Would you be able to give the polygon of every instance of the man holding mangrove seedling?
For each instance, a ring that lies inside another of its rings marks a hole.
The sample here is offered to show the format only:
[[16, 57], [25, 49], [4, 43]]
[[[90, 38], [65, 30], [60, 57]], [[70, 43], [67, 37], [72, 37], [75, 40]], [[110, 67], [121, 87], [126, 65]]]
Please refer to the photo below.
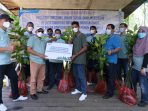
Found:
[[[122, 49], [118, 54], [118, 65], [117, 63], [118, 67], [117, 65], [118, 69], [117, 72], [117, 76], [119, 80], [122, 80], [123, 77], [125, 81], [126, 76], [128, 72], [128, 60], [127, 49], [127, 45], [126, 41], [127, 37], [126, 31], [128, 27], [127, 24], [123, 23], [121, 23], [119, 27], [120, 36], [121, 42], [121, 49]], [[125, 75], [122, 75], [122, 68], [123, 70], [123, 74]]]
[[4, 75], [7, 75], [10, 80], [11, 84], [11, 88], [13, 101], [25, 100], [29, 98], [25, 97], [19, 95], [18, 84], [18, 78], [17, 74], [15, 70], [15, 66], [12, 64], [11, 59], [11, 53], [15, 50], [15, 46], [10, 44], [10, 38], [9, 38], [7, 30], [10, 26], [10, 17], [6, 14], [1, 14], [0, 17], [0, 110], [2, 111], [6, 111], [7, 109], [7, 107], [3, 104], [2, 97], [2, 91]]
[[86, 38], [84, 34], [80, 32], [79, 27], [80, 29], [79, 22], [75, 21], [73, 21], [71, 25], [72, 25], [73, 31], [74, 31], [76, 35], [73, 39], [72, 41], [73, 45], [73, 54], [71, 58], [73, 63], [73, 72], [76, 83], [76, 87], [75, 91], [71, 92], [72, 95], [82, 93], [82, 94], [79, 99], [79, 101], [84, 101], [87, 97], [87, 92], [86, 94], [87, 89], [86, 80], [85, 68], [86, 62], [86, 57], [87, 45]]
[[115, 26], [112, 24], [108, 24], [106, 28], [106, 33], [109, 37], [106, 42], [105, 46], [104, 46], [107, 53], [106, 58], [107, 56], [107, 63], [108, 61], [107, 65], [106, 69], [107, 69], [106, 77], [107, 85], [107, 90], [104, 96], [103, 97], [104, 99], [108, 99], [112, 97], [114, 94], [115, 85], [114, 80], [115, 82], [116, 71], [117, 59], [118, 59], [117, 55], [118, 53], [121, 49], [121, 43], [119, 35], [114, 34], [114, 32]]

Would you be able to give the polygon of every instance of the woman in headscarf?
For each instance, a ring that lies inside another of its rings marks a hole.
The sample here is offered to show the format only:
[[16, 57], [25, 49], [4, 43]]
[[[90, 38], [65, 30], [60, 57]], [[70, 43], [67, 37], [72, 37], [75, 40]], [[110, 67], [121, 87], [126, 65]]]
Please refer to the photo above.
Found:
[[138, 104], [138, 106], [143, 107], [145, 107], [148, 103], [148, 27], [140, 27], [138, 31], [138, 37], [136, 42], [133, 48], [133, 60], [134, 66], [133, 64], [132, 80], [135, 90], [136, 90], [136, 85], [139, 79], [141, 91], [141, 100]]

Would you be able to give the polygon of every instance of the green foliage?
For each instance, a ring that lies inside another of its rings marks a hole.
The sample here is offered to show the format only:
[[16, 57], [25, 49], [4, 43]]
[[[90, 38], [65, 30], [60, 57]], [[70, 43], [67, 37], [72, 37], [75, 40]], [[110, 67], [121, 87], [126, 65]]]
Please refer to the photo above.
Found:
[[96, 34], [95, 36], [96, 38], [94, 42], [89, 43], [87, 55], [88, 58], [91, 59], [95, 60], [99, 62], [99, 65], [100, 75], [103, 80], [103, 76], [104, 72], [102, 71], [104, 71], [104, 67], [106, 64], [107, 63], [106, 52], [103, 46], [105, 45], [108, 38], [108, 35], [106, 34], [100, 35]]
[[127, 54], [130, 56], [132, 56], [133, 52], [133, 47], [136, 41], [138, 36], [137, 37], [137, 32], [138, 28], [137, 25], [135, 25], [134, 30], [135, 31], [129, 30], [127, 32], [127, 37], [125, 41], [127, 45], [126, 44], [127, 47], [127, 51], [128, 49]]
[[24, 57], [29, 56], [27, 50], [27, 41], [28, 39], [26, 35], [25, 37], [24, 33], [26, 32], [26, 30], [24, 27], [23, 30], [20, 26], [19, 19], [19, 17], [14, 15], [10, 15], [10, 17], [14, 20], [13, 22], [13, 26], [10, 31], [9, 34], [10, 37], [12, 41], [12, 45], [15, 45], [16, 48], [13, 54], [12, 53], [12, 58], [16, 59], [17, 63], [25, 64], [29, 64], [29, 61], [27, 59], [21, 58]]
[[73, 27], [69, 27], [63, 32], [63, 36], [61, 37], [67, 44], [67, 42], [72, 40], [72, 39], [75, 35], [75, 33], [72, 28]]

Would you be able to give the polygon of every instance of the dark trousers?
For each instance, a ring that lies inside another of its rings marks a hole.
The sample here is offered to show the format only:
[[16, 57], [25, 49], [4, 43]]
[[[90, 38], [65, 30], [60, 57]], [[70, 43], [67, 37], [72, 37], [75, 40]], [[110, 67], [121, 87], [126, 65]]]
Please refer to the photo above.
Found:
[[86, 78], [85, 69], [85, 65], [81, 64], [73, 64], [73, 72], [76, 84], [76, 89], [80, 91], [84, 94], [86, 94], [87, 89]]
[[54, 86], [54, 84], [58, 85], [62, 77], [62, 73], [63, 63], [56, 63], [50, 62], [49, 65], [50, 69], [49, 73], [50, 71], [49, 76], [50, 76], [49, 79], [49, 86]]
[[50, 72], [49, 71], [50, 67], [49, 64], [49, 60], [46, 60], [45, 64], [46, 62], [45, 66], [46, 64], [45, 69], [45, 80], [44, 81], [46, 85], [49, 85], [49, 76], [50, 78], [49, 74]]
[[140, 83], [141, 95], [141, 101], [146, 102], [148, 103], [148, 73], [147, 71], [146, 76], [141, 75], [140, 71], [133, 69], [132, 72], [132, 80], [135, 91], [137, 88], [137, 83], [139, 82]]
[[107, 67], [106, 68], [107, 71], [106, 74], [107, 87], [107, 91], [106, 94], [111, 96], [114, 95], [115, 84], [114, 80], [115, 82], [116, 68], [116, 64], [112, 63], [108, 63]]
[[131, 74], [132, 80], [132, 84], [135, 91], [137, 91], [137, 84], [140, 80], [140, 71], [136, 70], [137, 69], [132, 69], [132, 76]]
[[3, 83], [4, 75], [7, 75], [10, 80], [11, 84], [11, 88], [12, 94], [13, 99], [17, 99], [19, 97], [18, 84], [18, 78], [17, 74], [15, 70], [15, 65], [13, 64], [9, 64], [5, 65], [0, 65], [0, 103], [3, 103], [2, 98], [2, 91]]
[[28, 64], [23, 64], [24, 74], [25, 74], [25, 78], [28, 79], [29, 76], [30, 78], [30, 65]]
[[122, 80], [122, 70], [124, 74], [123, 76], [124, 78], [125, 79], [128, 72], [128, 59], [127, 58], [125, 59], [118, 59], [117, 68], [117, 79]]
[[140, 81], [141, 95], [141, 101], [146, 102], [148, 103], [148, 73], [147, 71], [146, 76], [144, 76], [140, 74]]

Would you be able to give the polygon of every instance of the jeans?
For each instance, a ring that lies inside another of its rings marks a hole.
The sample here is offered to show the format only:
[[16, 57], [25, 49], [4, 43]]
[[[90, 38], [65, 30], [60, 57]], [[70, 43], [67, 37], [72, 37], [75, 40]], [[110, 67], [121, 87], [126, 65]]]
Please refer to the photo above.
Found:
[[0, 65], [0, 104], [3, 103], [2, 98], [2, 91], [3, 83], [4, 75], [7, 75], [10, 80], [11, 84], [11, 88], [12, 94], [13, 99], [17, 99], [19, 97], [18, 84], [18, 78], [17, 74], [15, 70], [15, 65], [11, 63], [12, 64]]
[[125, 79], [128, 72], [128, 59], [127, 58], [125, 59], [118, 59], [117, 68], [117, 78], [120, 80], [122, 80], [122, 74], [121, 76], [122, 73], [122, 69], [124, 74], [124, 79]]
[[147, 71], [146, 76], [140, 75], [140, 81], [141, 95], [141, 101], [146, 102], [148, 103], [148, 73]]
[[148, 73], [147, 71], [146, 76], [141, 75], [140, 71], [133, 69], [132, 74], [132, 76], [133, 84], [136, 91], [137, 83], [138, 82], [140, 82], [141, 96], [141, 101], [146, 102], [148, 102]]
[[137, 83], [139, 82], [140, 78], [140, 71], [136, 70], [137, 69], [132, 69], [132, 76], [131, 74], [132, 80], [131, 78], [133, 86], [135, 91], [137, 91]]
[[49, 65], [50, 69], [49, 73], [50, 71], [49, 76], [50, 76], [49, 79], [49, 86], [52, 86], [50, 87], [54, 86], [55, 83], [58, 87], [58, 85], [59, 83], [62, 78], [62, 73], [63, 63], [56, 63], [50, 62]]
[[112, 63], [108, 63], [107, 68], [106, 66], [107, 71], [106, 76], [107, 86], [107, 90], [106, 94], [112, 96], [114, 95], [115, 84], [114, 80], [115, 82], [116, 68], [116, 64]]
[[73, 64], [73, 72], [76, 84], [76, 89], [80, 91], [84, 94], [86, 94], [87, 90], [86, 78], [85, 69], [85, 65], [81, 64]]

